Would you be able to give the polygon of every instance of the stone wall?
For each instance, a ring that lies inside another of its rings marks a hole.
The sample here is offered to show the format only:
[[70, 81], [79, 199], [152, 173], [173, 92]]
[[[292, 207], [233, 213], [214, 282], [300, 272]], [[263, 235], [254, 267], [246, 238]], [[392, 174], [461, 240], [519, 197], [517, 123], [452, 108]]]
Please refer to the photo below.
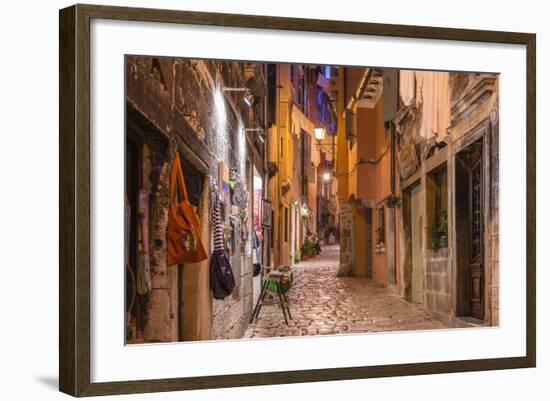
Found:
[[340, 236], [340, 264], [338, 272], [338, 276], [347, 276], [354, 275], [356, 271], [356, 255], [355, 216], [353, 212], [353, 207], [349, 201], [340, 199], [339, 204]]
[[185, 162], [194, 166], [200, 175], [202, 192], [189, 194], [197, 201], [203, 234], [203, 241], [210, 255], [210, 187], [218, 178], [218, 162], [222, 160], [243, 178], [247, 190], [251, 192], [252, 182], [246, 167], [253, 157], [250, 142], [245, 139], [244, 127], [261, 127], [263, 123], [262, 102], [249, 109], [242, 100], [242, 92], [224, 92], [223, 88], [246, 88], [249, 77], [258, 75], [258, 66], [249, 63], [129, 56], [126, 60], [127, 125], [143, 137], [143, 177], [141, 185], [150, 192], [150, 218], [149, 239], [151, 260], [152, 290], [147, 298], [144, 340], [148, 342], [240, 337], [244, 333], [252, 308], [252, 261], [249, 253], [236, 256], [231, 259], [240, 275], [236, 279], [242, 284], [223, 301], [212, 300], [208, 279], [209, 260], [196, 265], [182, 266], [166, 266], [166, 229], [168, 216], [170, 171], [175, 151], [179, 150], [185, 168]]
[[149, 295], [146, 316], [146, 322], [144, 332], [144, 341], [149, 342], [162, 342], [176, 340], [178, 335], [177, 318], [177, 266], [168, 267], [166, 263], [166, 234], [168, 218], [170, 166], [168, 161], [175, 148], [156, 148], [144, 145], [143, 159], [144, 187], [150, 189], [149, 210], [149, 247], [152, 290]]
[[444, 319], [448, 320], [453, 309], [452, 296], [452, 275], [450, 270], [449, 257], [449, 252], [448, 248], [442, 248], [435, 251], [430, 249], [426, 251], [425, 293], [426, 307], [437, 314]]

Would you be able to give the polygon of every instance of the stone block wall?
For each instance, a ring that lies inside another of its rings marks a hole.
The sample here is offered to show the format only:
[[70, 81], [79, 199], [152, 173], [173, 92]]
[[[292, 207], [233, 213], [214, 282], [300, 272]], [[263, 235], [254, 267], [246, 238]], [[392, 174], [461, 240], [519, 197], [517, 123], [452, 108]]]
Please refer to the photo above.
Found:
[[437, 314], [442, 316], [448, 318], [452, 311], [453, 306], [452, 297], [452, 275], [450, 269], [449, 256], [449, 252], [448, 248], [442, 248], [435, 251], [428, 249], [426, 253], [425, 293], [426, 307]]
[[338, 272], [338, 276], [348, 276], [353, 275], [356, 271], [356, 251], [355, 224], [356, 224], [352, 206], [349, 201], [340, 199], [339, 203], [340, 237], [340, 266]]

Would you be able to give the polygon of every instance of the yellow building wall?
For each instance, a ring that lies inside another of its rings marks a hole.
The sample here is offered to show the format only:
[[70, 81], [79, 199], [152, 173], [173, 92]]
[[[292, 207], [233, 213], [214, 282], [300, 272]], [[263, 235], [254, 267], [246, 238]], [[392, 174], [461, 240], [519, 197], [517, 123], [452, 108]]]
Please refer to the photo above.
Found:
[[348, 176], [349, 168], [349, 160], [348, 142], [346, 136], [346, 130], [345, 126], [346, 122], [343, 115], [346, 106], [345, 89], [346, 85], [345, 78], [345, 70], [347, 69], [342, 68], [338, 75], [337, 82], [337, 89], [338, 94], [337, 105], [338, 126], [337, 131], [337, 150], [336, 154], [337, 160], [337, 168], [338, 184], [337, 194], [339, 199], [346, 200], [349, 198], [349, 180]]
[[[290, 66], [282, 64], [277, 66], [279, 79], [276, 99], [276, 123], [270, 128], [269, 135], [269, 160], [276, 163], [278, 170], [274, 177], [270, 179], [268, 187], [269, 193], [269, 197], [272, 203], [273, 213], [273, 225], [272, 232], [274, 237], [271, 252], [273, 265], [282, 265], [290, 263], [290, 254], [289, 247], [290, 233], [287, 234], [288, 241], [285, 241], [285, 224], [284, 217], [285, 219], [284, 206], [290, 206], [288, 196], [282, 196], [281, 187], [285, 182], [290, 182], [292, 174], [292, 162], [290, 142], [290, 105], [291, 97]], [[290, 209], [289, 211], [289, 224], [290, 222]]]

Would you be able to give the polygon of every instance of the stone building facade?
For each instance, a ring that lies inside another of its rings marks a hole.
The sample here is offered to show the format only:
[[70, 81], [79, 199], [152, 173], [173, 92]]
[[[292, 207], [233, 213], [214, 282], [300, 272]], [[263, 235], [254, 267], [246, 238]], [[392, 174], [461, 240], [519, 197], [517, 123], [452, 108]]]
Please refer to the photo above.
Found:
[[[270, 110], [268, 138], [268, 161], [270, 168], [268, 183], [268, 192], [273, 212], [272, 238], [269, 259], [272, 266], [296, 264], [303, 259], [302, 248], [309, 233], [318, 233], [321, 238], [327, 235], [329, 228], [338, 226], [338, 205], [335, 194], [337, 185], [337, 178], [334, 174], [335, 152], [336, 116], [331, 102], [330, 83], [331, 71], [324, 66], [295, 64], [269, 64], [270, 78], [268, 87]], [[325, 135], [321, 141], [315, 140], [315, 129], [324, 129]], [[328, 179], [324, 179], [324, 173], [329, 174]]]
[[377, 284], [392, 288], [405, 299], [422, 304], [448, 323], [461, 326], [471, 324], [498, 325], [498, 74], [459, 73], [361, 68], [340, 68], [337, 87], [338, 123], [338, 194], [340, 205], [340, 222], [341, 242], [339, 274], [371, 277]]
[[[140, 189], [146, 191], [148, 198], [148, 249], [150, 264], [151, 290], [144, 294], [134, 294], [132, 280], [135, 272], [127, 272], [127, 302], [131, 308], [128, 314], [128, 342], [157, 342], [227, 338], [241, 338], [252, 310], [253, 292], [251, 233], [252, 210], [251, 195], [253, 191], [252, 166], [264, 173], [265, 150], [262, 139], [265, 116], [265, 100], [263, 96], [252, 96], [250, 106], [243, 101], [243, 95], [251, 93], [244, 88], [261, 88], [265, 78], [262, 64], [133, 56], [127, 56], [126, 61], [126, 191], [131, 210], [130, 270], [138, 264], [136, 250], [139, 245], [138, 239], [136, 193]], [[171, 266], [166, 265], [166, 232], [168, 217], [170, 173], [176, 151], [179, 152], [190, 202], [196, 209], [201, 223], [202, 241], [209, 256], [212, 250], [210, 219], [213, 192], [219, 189], [213, 185], [219, 182], [220, 163], [230, 169], [244, 186], [245, 206], [236, 212], [242, 217], [237, 224], [224, 227], [232, 241], [233, 251], [230, 257], [237, 285], [232, 294], [222, 300], [213, 299], [209, 286], [209, 259], [199, 263]]]
[[[498, 325], [498, 119], [498, 75], [487, 74], [407, 71], [401, 82], [400, 91], [401, 103], [394, 119], [401, 181], [399, 188], [403, 200], [400, 232], [401, 246], [400, 293], [405, 297], [422, 303], [441, 318], [459, 325], [466, 323]], [[415, 92], [403, 87], [412, 86], [410, 80], [414, 80]]]

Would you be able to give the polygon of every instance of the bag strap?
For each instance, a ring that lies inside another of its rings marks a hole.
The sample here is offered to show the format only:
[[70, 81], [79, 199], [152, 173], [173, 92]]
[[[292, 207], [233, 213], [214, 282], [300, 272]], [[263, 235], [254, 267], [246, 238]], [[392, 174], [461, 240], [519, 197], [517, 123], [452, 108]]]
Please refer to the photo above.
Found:
[[179, 154], [176, 150], [176, 153], [173, 164], [172, 168], [170, 188], [170, 202], [173, 202], [176, 189], [177, 184], [178, 185], [182, 195], [182, 201], [188, 200], [188, 196], [184, 180], [183, 173], [179, 156]]

